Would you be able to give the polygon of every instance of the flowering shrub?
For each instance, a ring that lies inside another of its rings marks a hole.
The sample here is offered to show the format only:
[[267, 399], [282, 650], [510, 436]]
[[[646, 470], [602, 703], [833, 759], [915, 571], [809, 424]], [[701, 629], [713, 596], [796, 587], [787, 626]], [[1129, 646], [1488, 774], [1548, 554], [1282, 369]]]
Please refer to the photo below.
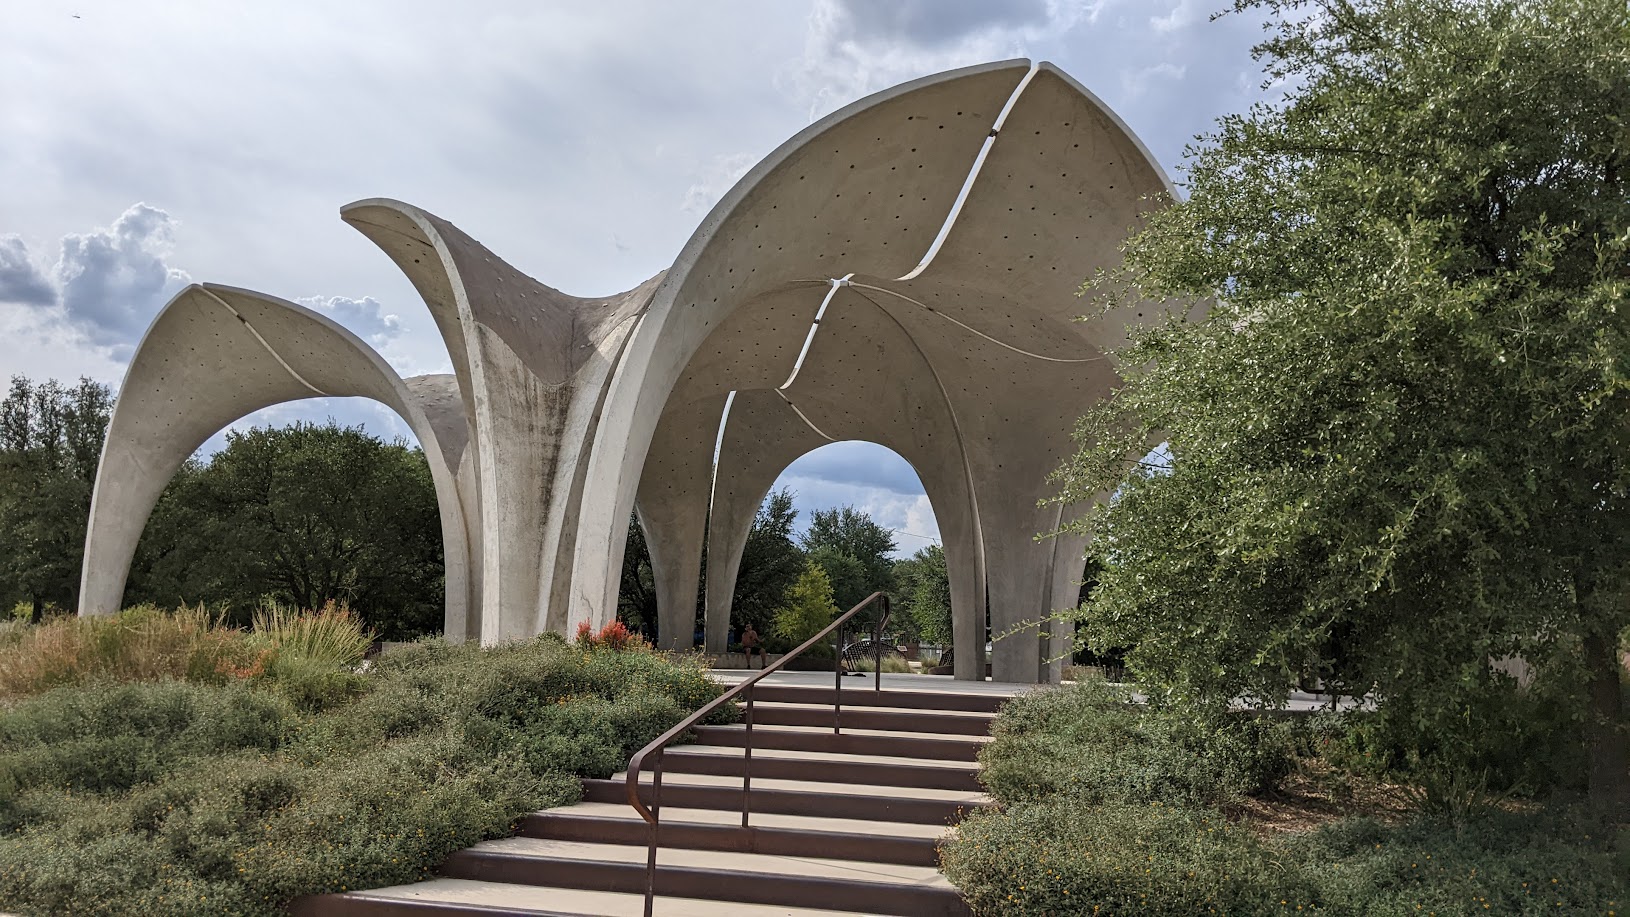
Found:
[[579, 623], [576, 633], [576, 640], [579, 645], [593, 649], [607, 649], [615, 651], [638, 650], [648, 649], [649, 645], [643, 637], [629, 630], [621, 621], [614, 620], [595, 632], [588, 620]]

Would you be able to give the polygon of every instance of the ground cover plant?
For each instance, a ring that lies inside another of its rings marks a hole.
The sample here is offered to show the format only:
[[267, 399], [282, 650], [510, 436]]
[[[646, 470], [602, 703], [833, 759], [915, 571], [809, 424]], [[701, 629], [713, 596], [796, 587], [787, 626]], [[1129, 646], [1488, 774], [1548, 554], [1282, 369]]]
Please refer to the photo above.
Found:
[[[430, 640], [391, 651], [358, 672], [355, 663], [369, 638], [337, 608], [321, 615], [264, 612], [265, 634], [210, 626], [196, 611], [168, 615], [144, 608], [104, 622], [54, 623], [10, 636], [0, 651], [0, 673], [16, 671], [0, 713], [0, 909], [23, 914], [274, 914], [300, 895], [401, 883], [425, 877], [447, 854], [483, 839], [507, 835], [520, 814], [577, 799], [579, 777], [609, 777], [631, 753], [719, 692], [698, 663], [625, 640], [619, 649], [600, 639], [573, 645], [553, 636], [489, 649]], [[21, 658], [39, 648], [75, 642], [80, 656], [60, 649], [53, 658], [70, 672], [54, 673]]]
[[1630, 831], [1576, 805], [1482, 798], [1462, 808], [1419, 808], [1419, 798], [1360, 771], [1340, 769], [1319, 755], [1327, 740], [1366, 726], [1341, 719], [1305, 725], [1235, 712], [1208, 723], [1178, 708], [1134, 705], [1121, 690], [1100, 682], [1025, 695], [1005, 707], [994, 723], [994, 740], [981, 752], [982, 780], [999, 807], [970, 816], [942, 849], [943, 867], [979, 914], [1024, 915], [1064, 914], [1245, 915], [1314, 912], [1353, 915], [1621, 913], [1630, 900]]

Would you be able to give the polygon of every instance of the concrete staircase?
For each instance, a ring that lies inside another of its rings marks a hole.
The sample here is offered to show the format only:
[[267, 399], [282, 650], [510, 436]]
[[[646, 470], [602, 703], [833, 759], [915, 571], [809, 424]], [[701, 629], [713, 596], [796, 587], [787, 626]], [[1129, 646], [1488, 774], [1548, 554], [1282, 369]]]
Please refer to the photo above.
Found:
[[[741, 827], [744, 726], [701, 726], [697, 744], [670, 748], [663, 757], [655, 915], [813, 915], [818, 914], [965, 915], [970, 911], [937, 867], [936, 843], [968, 810], [988, 804], [976, 780], [976, 755], [1002, 696], [941, 691], [874, 690], [856, 678], [842, 691], [841, 733], [833, 734], [833, 688], [763, 682], [755, 688], [750, 828]], [[607, 780], [585, 780], [583, 802], [527, 816], [516, 837], [481, 843], [448, 858], [436, 879], [416, 884], [305, 899], [295, 909], [297, 915], [383, 917], [418, 915], [642, 915], [650, 829], [626, 800], [626, 774]], [[642, 801], [651, 805], [649, 775], [644, 775]]]

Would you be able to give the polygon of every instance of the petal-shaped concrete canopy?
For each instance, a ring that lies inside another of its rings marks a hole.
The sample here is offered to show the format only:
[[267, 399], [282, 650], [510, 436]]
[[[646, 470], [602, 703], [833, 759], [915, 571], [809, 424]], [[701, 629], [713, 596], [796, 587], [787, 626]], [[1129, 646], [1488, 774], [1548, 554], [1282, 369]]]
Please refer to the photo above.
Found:
[[[725, 543], [710, 543], [710, 616], [728, 615], [725, 592], [751, 519], [751, 502], [809, 442], [747, 427], [738, 441], [727, 423], [716, 475], [707, 480], [716, 429], [698, 412], [699, 397], [774, 393], [822, 438], [876, 441], [902, 454], [920, 472], [963, 583], [953, 583], [960, 677], [982, 674], [985, 594], [995, 643], [994, 677], [1022, 682], [1056, 678], [1063, 635], [1044, 636], [1035, 622], [1073, 599], [1083, 545], [1073, 540], [1035, 541], [1060, 524], [1045, 479], [1067, 452], [1074, 418], [1117, 385], [1115, 366], [1103, 353], [1158, 304], [1078, 324], [1080, 279], [1119, 260], [1119, 242], [1172, 187], [1144, 148], [1101, 102], [1052, 66], [1012, 62], [941, 74], [873, 96], [811, 127], [762, 163], [710, 215], [662, 286], [613, 383], [600, 433], [618, 432], [622, 465], [595, 463], [584, 513], [622, 510], [637, 480], [640, 506], [660, 499], [662, 524], [647, 533], [656, 567], [683, 563], [683, 570], [658, 569], [659, 600], [689, 607], [701, 546], [697, 520], [712, 506], [711, 527]], [[619, 516], [582, 525], [574, 584], [584, 614], [599, 618], [614, 600]], [[797, 362], [808, 324], [835, 288], [802, 365]], [[709, 620], [710, 645], [722, 644], [725, 620]], [[773, 402], [757, 397], [752, 418], [775, 412]], [[647, 434], [651, 443], [640, 472], [631, 470]], [[910, 414], [889, 400], [908, 392]]]
[[455, 476], [465, 457], [468, 434], [452, 377], [429, 376], [403, 381], [373, 349], [328, 317], [292, 303], [246, 290], [204, 283], [187, 287], [162, 309], [136, 349], [115, 406], [97, 476], [87, 534], [80, 595], [80, 614], [109, 613], [118, 609], [137, 542], [160, 493], [184, 461], [210, 437], [244, 415], [275, 404], [314, 397], [361, 396], [386, 404], [403, 418], [422, 444], [437, 493], [445, 551], [446, 629], [450, 636], [463, 637], [469, 626], [467, 612], [479, 595], [480, 580], [469, 575], [468, 526]]
[[[455, 615], [449, 535], [449, 632], [490, 642], [610, 620], [615, 612], [627, 517], [636, 507], [652, 553], [663, 645], [690, 646], [703, 547], [708, 550], [706, 645], [722, 650], [729, 624], [731, 595], [752, 518], [778, 473], [798, 457], [831, 440], [864, 440], [892, 448], [916, 469], [941, 527], [950, 571], [958, 678], [983, 677], [987, 625], [997, 637], [991, 669], [1000, 681], [1052, 681], [1067, 643], [1036, 623], [1076, 597], [1084, 545], [1076, 538], [1036, 539], [1060, 525], [1045, 479], [1069, 450], [1072, 421], [1119, 382], [1109, 350], [1165, 306], [1131, 302], [1120, 312], [1077, 323], [1079, 279], [1118, 262], [1120, 241], [1172, 188], [1142, 145], [1102, 103], [1052, 65], [1011, 60], [930, 76], [863, 99], [801, 131], [747, 174], [706, 217], [669, 271], [624, 294], [591, 300], [567, 295], [527, 277], [444, 220], [405, 204], [378, 198], [346, 206], [341, 215], [387, 253], [419, 290], [449, 348], [454, 384], [397, 383], [377, 356], [330, 358], [322, 367], [351, 367], [347, 381], [312, 382], [324, 369], [284, 358], [299, 345], [269, 336], [249, 380], [234, 376], [196, 417], [171, 405], [239, 362], [242, 343], [222, 336], [225, 295], [209, 287], [190, 291], [155, 322], [116, 413], [87, 552], [86, 609], [113, 608], [129, 555], [151, 502], [183, 456], [244, 406], [332, 390], [390, 400], [443, 459], [437, 488], [458, 514], [469, 574]], [[105, 520], [104, 500], [140, 510], [140, 519]], [[172, 358], [198, 366], [166, 376]]]

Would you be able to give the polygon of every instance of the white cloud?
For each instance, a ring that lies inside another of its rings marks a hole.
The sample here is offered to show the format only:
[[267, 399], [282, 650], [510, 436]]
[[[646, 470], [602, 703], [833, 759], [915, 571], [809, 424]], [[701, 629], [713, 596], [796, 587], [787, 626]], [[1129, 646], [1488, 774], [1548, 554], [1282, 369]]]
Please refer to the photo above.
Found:
[[1160, 81], [1175, 83], [1182, 80], [1186, 72], [1185, 66], [1163, 62], [1128, 72], [1122, 74], [1122, 87], [1124, 96], [1130, 99], [1139, 97], [1150, 88], [1151, 84]]
[[939, 528], [928, 499], [914, 470], [903, 458], [885, 447], [866, 442], [846, 441], [821, 447], [797, 460], [782, 473], [773, 488], [787, 487], [795, 492], [794, 504], [799, 513], [796, 525], [800, 531], [807, 527], [813, 510], [848, 505], [868, 514], [876, 523], [894, 531], [898, 556], [906, 556], [939, 539]]
[[1166, 33], [1186, 28], [1209, 18], [1209, 8], [1221, 6], [1213, 0], [1177, 0], [1170, 11], [1162, 16], [1150, 17], [1149, 25], [1158, 32]]
[[780, 80], [796, 95], [805, 98], [811, 122], [851, 101], [903, 81], [939, 71], [988, 61], [1025, 56], [1032, 41], [1068, 30], [1080, 17], [1094, 13], [1096, 7], [1031, 0], [998, 5], [978, 0], [915, 0], [888, 4], [854, 0], [818, 0], [810, 16], [804, 55]]
[[84, 376], [109, 385], [117, 385], [123, 376], [123, 363], [112, 355], [109, 348], [92, 346], [80, 332], [67, 326], [53, 311], [23, 305], [0, 305], [0, 353], [4, 354], [3, 376], [22, 375], [38, 380], [53, 378], [66, 381]]
[[754, 154], [740, 152], [715, 156], [705, 170], [703, 175], [686, 190], [681, 208], [682, 212], [699, 217], [707, 213], [730, 188], [759, 160]]
[[110, 227], [82, 234], [71, 232], [62, 238], [60, 256], [54, 272], [61, 291], [61, 305], [65, 321], [83, 331], [92, 344], [107, 346], [128, 345], [146, 327], [163, 304], [190, 281], [189, 275], [165, 263], [173, 245], [174, 219], [164, 211], [139, 202], [126, 209]]
[[327, 297], [315, 296], [296, 299], [297, 303], [326, 314], [376, 348], [382, 347], [402, 334], [403, 328], [400, 316], [388, 312], [380, 302], [370, 295], [357, 299], [337, 296]]

